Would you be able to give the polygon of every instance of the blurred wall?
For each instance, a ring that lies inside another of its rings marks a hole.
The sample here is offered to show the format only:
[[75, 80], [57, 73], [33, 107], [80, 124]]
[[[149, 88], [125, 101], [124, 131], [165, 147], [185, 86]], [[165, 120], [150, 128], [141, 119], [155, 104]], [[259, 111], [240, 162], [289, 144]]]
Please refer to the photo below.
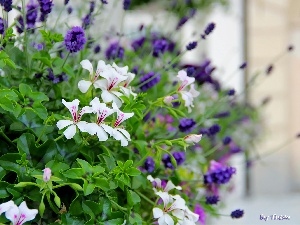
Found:
[[[264, 74], [250, 91], [251, 102], [257, 105], [267, 96], [271, 97], [271, 102], [262, 109], [266, 131], [266, 135], [261, 143], [257, 144], [257, 152], [262, 155], [273, 149], [275, 149], [289, 139], [293, 139], [300, 130], [300, 52], [300, 0], [248, 0], [248, 11], [249, 15], [248, 20], [248, 54], [250, 67], [249, 72], [250, 77], [259, 69], [265, 73], [266, 67], [272, 63], [275, 66], [273, 72], [268, 76]], [[292, 142], [281, 150], [262, 159], [256, 162], [252, 172], [252, 188], [253, 194], [276, 194], [294, 191], [300, 191], [300, 140]], [[292, 43], [295, 48], [293, 52], [287, 53], [287, 47]], [[279, 54], [285, 54], [278, 60], [273, 61]]]

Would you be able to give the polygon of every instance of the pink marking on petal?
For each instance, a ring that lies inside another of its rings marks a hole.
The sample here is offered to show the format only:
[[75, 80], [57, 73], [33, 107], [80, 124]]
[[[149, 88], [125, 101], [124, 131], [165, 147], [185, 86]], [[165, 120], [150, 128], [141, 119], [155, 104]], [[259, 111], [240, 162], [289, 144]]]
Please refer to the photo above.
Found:
[[118, 80], [118, 78], [116, 77], [112, 79], [110, 77], [109, 79], [109, 83], [107, 91], [108, 89], [108, 91], [112, 89], [116, 84]]
[[105, 108], [101, 113], [99, 109], [99, 115], [97, 119], [97, 122], [95, 123], [100, 124], [101, 124], [107, 116], [108, 112]]
[[117, 127], [118, 126], [122, 123], [125, 116], [125, 114], [124, 113], [120, 113], [118, 116], [118, 117], [114, 124], [114, 127]]
[[184, 80], [181, 84], [179, 88], [178, 87], [178, 91], [180, 91], [184, 89], [188, 83], [188, 80]]

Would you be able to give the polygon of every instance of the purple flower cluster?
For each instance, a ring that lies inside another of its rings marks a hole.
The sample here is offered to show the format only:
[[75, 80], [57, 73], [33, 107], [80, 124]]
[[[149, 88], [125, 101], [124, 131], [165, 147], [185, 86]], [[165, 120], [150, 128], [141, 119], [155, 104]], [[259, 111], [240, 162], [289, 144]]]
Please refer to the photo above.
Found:
[[176, 28], [176, 30], [180, 29], [187, 21], [195, 15], [196, 11], [195, 9], [191, 9], [188, 14], [186, 17], [186, 15], [181, 18], [178, 22]]
[[2, 7], [3, 6], [4, 11], [8, 12], [12, 10], [12, 0], [5, 0], [1, 1], [1, 3]]
[[151, 71], [140, 78], [140, 84], [142, 84], [143, 85], [139, 88], [143, 91], [146, 91], [153, 87], [154, 86], [159, 82], [161, 78], [160, 74], [156, 74], [155, 72]]
[[40, 10], [41, 14], [40, 17], [40, 21], [44, 22], [45, 20], [46, 22], [47, 15], [51, 13], [53, 4], [52, 1], [53, 0], [38, 0], [40, 6]]
[[190, 132], [195, 128], [193, 127], [197, 124], [196, 123], [192, 118], [184, 118], [180, 120], [179, 123], [179, 127], [178, 127], [181, 132]]
[[166, 51], [173, 52], [175, 48], [175, 43], [168, 39], [164, 37], [160, 37], [159, 35], [154, 33], [153, 35], [152, 33], [152, 54], [154, 57], [158, 57], [165, 53]]
[[93, 18], [91, 13], [88, 14], [84, 17], [82, 19], [82, 26], [85, 30], [86, 29], [93, 23]]
[[206, 196], [206, 204], [213, 205], [213, 204], [217, 204], [219, 201], [219, 196], [215, 195], [211, 195], [213, 196]]
[[123, 8], [124, 10], [128, 10], [130, 6], [131, 2], [131, 0], [123, 0]]
[[197, 46], [197, 42], [195, 41], [190, 43], [186, 46], [186, 50], [190, 51], [191, 50], [195, 49]]
[[54, 74], [53, 70], [49, 68], [48, 71], [48, 75], [45, 77], [54, 84], [56, 84], [61, 82], [66, 81], [68, 80], [68, 76], [64, 73], [58, 75], [54, 75]]
[[230, 136], [225, 136], [227, 137], [224, 137], [222, 141], [223, 143], [223, 145], [227, 145], [230, 144], [230, 143], [232, 140]]
[[96, 45], [94, 48], [94, 53], [96, 54], [100, 52], [101, 50], [101, 49], [100, 45]]
[[104, 4], [108, 4], [107, 0], [102, 0], [100, 1]]
[[136, 51], [141, 48], [144, 44], [146, 39], [145, 37], [141, 37], [137, 39], [132, 41], [131, 45], [134, 50], [135, 51]]
[[[186, 158], [185, 156], [185, 152], [173, 152], [172, 154], [175, 159], [178, 166], [183, 164]], [[164, 154], [162, 158], [162, 161], [165, 167], [165, 168], [174, 169], [174, 167], [171, 161], [171, 158], [169, 154]]]
[[19, 34], [23, 33], [24, 29], [24, 21], [22, 15], [20, 15], [16, 18], [17, 22], [17, 23], [16, 27], [17, 31]]
[[221, 128], [219, 125], [215, 124], [213, 125], [212, 126], [208, 128], [209, 134], [211, 136], [213, 136], [220, 132]]
[[205, 33], [201, 35], [202, 39], [206, 39], [206, 35], [207, 37], [215, 28], [215, 23], [209, 23], [205, 29], [204, 32]]
[[204, 183], [207, 184], [213, 184], [211, 183], [220, 184], [224, 184], [229, 182], [233, 174], [235, 174], [236, 170], [235, 168], [227, 166], [219, 166], [208, 172], [204, 175]]
[[67, 5], [69, 2], [69, 0], [64, 0], [64, 5]]
[[0, 34], [3, 35], [5, 31], [5, 23], [4, 19], [0, 17]]
[[236, 210], [232, 212], [231, 211], [231, 216], [233, 219], [237, 219], [243, 217], [244, 213], [244, 211], [239, 209]]
[[155, 163], [152, 157], [148, 157], [145, 161], [144, 166], [145, 170], [149, 173], [152, 173], [154, 171], [155, 167]]
[[113, 44], [112, 42], [106, 50], [105, 53], [106, 57], [108, 60], [113, 59], [120, 58], [118, 59], [123, 59], [124, 55], [124, 48], [121, 46], [120, 46], [118, 42], [113, 42]]
[[64, 39], [64, 43], [68, 51], [72, 53], [77, 52], [83, 49], [84, 45], [86, 42], [85, 34], [83, 29], [82, 28], [78, 26], [75, 26], [68, 30], [66, 35]]
[[39, 8], [38, 4], [37, 4], [32, 0], [27, 4], [26, 21], [27, 25], [27, 29], [31, 29], [35, 28], [35, 24], [37, 20], [38, 14], [38, 6]]
[[227, 95], [229, 96], [233, 96], [235, 94], [235, 90], [234, 89], [230, 89], [229, 91], [228, 89]]

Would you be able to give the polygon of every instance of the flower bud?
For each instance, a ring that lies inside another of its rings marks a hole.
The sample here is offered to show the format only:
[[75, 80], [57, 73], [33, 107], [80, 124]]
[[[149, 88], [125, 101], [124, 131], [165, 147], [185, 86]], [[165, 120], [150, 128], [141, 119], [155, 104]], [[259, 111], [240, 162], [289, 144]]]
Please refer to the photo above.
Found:
[[195, 134], [191, 134], [186, 136], [185, 135], [184, 139], [186, 143], [190, 144], [197, 143], [201, 140], [202, 136], [202, 134], [197, 135]]
[[46, 168], [42, 171], [44, 171], [43, 178], [44, 181], [47, 182], [50, 180], [51, 176], [51, 169], [50, 168]]
[[172, 96], [166, 96], [163, 101], [166, 105], [171, 105], [173, 100], [174, 100], [174, 97]]

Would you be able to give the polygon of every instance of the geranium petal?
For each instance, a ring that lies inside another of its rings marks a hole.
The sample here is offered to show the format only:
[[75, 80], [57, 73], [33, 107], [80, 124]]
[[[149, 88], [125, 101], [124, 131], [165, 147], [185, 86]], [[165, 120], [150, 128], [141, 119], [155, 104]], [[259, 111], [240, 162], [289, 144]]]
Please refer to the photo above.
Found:
[[126, 137], [120, 132], [116, 129], [114, 129], [112, 135], [115, 139], [121, 141], [121, 146], [126, 146], [128, 145], [128, 141]]
[[115, 130], [111, 127], [107, 125], [103, 124], [101, 126], [106, 132], [112, 136], [112, 135], [114, 131]]
[[75, 99], [71, 102], [67, 102], [63, 99], [62, 98], [62, 103], [67, 107], [71, 114], [72, 116], [73, 114], [73, 113], [78, 111], [79, 102], [81, 102], [77, 99]]
[[77, 126], [81, 132], [89, 132], [87, 131], [89, 128], [89, 126], [87, 122], [85, 121], [80, 121], [76, 124]]
[[0, 215], [4, 212], [5, 212], [10, 209], [10, 206], [11, 208], [14, 204], [15, 203], [11, 200], [5, 203], [0, 204]]
[[159, 208], [153, 208], [153, 216], [155, 219], [159, 218], [163, 216], [163, 211]]
[[63, 133], [67, 139], [69, 139], [73, 138], [76, 132], [76, 125], [70, 125]]
[[122, 133], [127, 139], [128, 141], [132, 140], [130, 138], [130, 134], [124, 129], [120, 128], [115, 128]]
[[165, 214], [164, 217], [165, 223], [168, 225], [174, 225], [174, 222], [171, 216], [167, 214]]
[[174, 188], [178, 190], [182, 190], [183, 189], [179, 186], [175, 186], [172, 182], [172, 181], [169, 180], [167, 183], [165, 188], [164, 189], [165, 192], [169, 192], [170, 190], [174, 189]]
[[98, 126], [97, 132], [97, 136], [100, 142], [101, 141], [106, 141], [108, 138], [108, 136], [104, 129], [100, 126]]
[[115, 102], [118, 107], [121, 107], [122, 103], [120, 99], [111, 93], [106, 90], [103, 90], [101, 94], [101, 97], [102, 99], [105, 103], [110, 102]]
[[24, 201], [20, 204], [19, 209], [21, 218], [23, 214], [24, 216], [25, 214], [25, 216], [24, 220], [19, 224], [21, 225], [26, 222], [29, 221], [33, 220], [36, 216], [38, 212], [38, 210], [36, 209], [29, 209], [27, 206], [25, 201]]
[[80, 63], [83, 68], [88, 70], [90, 73], [90, 75], [93, 75], [93, 66], [89, 60], [82, 60]]
[[79, 90], [83, 93], [86, 93], [92, 84], [92, 82], [90, 81], [82, 80], [78, 82], [78, 86]]
[[14, 218], [19, 218], [19, 207], [18, 209], [17, 205], [13, 204], [9, 209], [9, 210], [6, 211], [5, 216], [8, 220], [10, 220], [14, 225], [14, 222], [17, 220]]
[[57, 125], [58, 129], [60, 130], [74, 123], [72, 122], [74, 121], [68, 120], [59, 120], [56, 125]]
[[157, 194], [155, 195], [157, 195], [161, 198], [164, 203], [164, 207], [166, 207], [172, 200], [172, 199], [168, 193], [167, 192], [163, 192], [159, 191], [155, 193]]
[[107, 80], [103, 79], [99, 80], [98, 80], [94, 82], [94, 87], [96, 88], [100, 88], [102, 90], [107, 90], [107, 86], [108, 86]]

